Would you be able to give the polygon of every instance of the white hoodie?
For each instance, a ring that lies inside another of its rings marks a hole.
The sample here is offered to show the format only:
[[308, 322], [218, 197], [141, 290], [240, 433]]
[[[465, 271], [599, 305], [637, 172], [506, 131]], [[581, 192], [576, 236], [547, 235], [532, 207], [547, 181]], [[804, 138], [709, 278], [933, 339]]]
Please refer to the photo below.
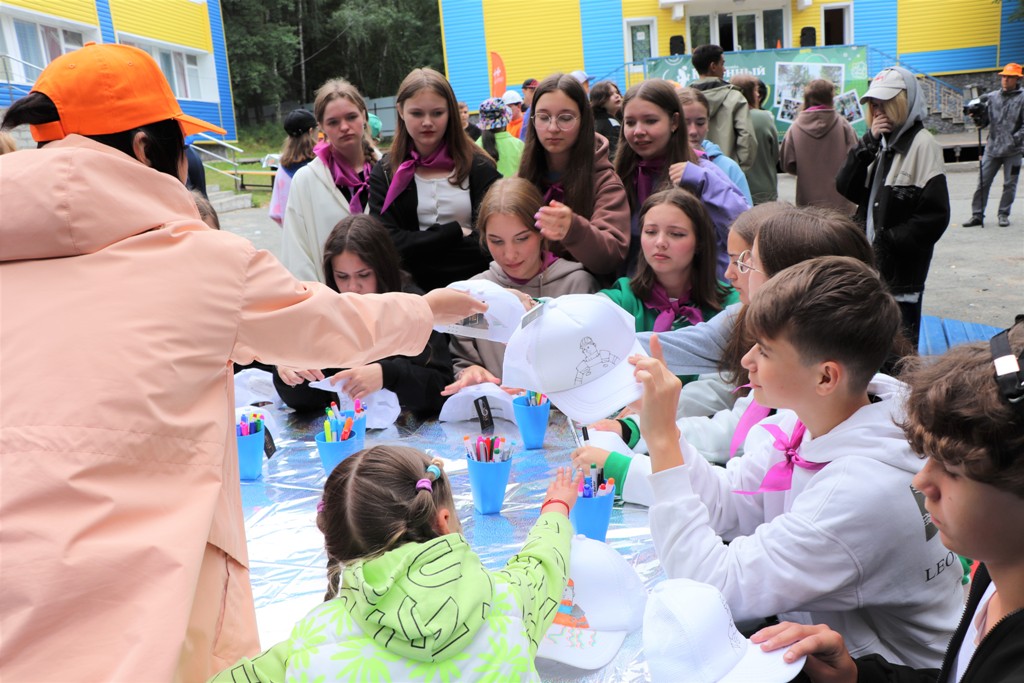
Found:
[[[909, 484], [924, 462], [913, 453], [897, 423], [903, 419], [904, 385], [888, 376], [876, 374], [867, 391], [880, 400], [864, 407], [826, 434], [815, 438], [807, 431], [799, 450], [803, 460], [829, 464], [819, 471], [795, 467], [791, 490], [751, 495], [734, 493], [757, 490], [768, 468], [784, 457], [771, 446], [730, 461], [726, 469], [714, 467], [690, 448], [684, 450], [685, 465], [649, 476], [656, 500], [650, 511], [650, 529], [661, 564], [670, 578], [689, 578], [714, 585], [723, 593], [737, 621], [771, 616], [804, 623], [825, 623], [843, 635], [852, 656], [878, 652], [890, 661], [917, 667], [938, 667], [963, 606], [962, 569], [956, 556], [944, 547], [923, 508], [923, 499]], [[791, 413], [781, 423], [784, 433], [792, 433], [797, 417]]]

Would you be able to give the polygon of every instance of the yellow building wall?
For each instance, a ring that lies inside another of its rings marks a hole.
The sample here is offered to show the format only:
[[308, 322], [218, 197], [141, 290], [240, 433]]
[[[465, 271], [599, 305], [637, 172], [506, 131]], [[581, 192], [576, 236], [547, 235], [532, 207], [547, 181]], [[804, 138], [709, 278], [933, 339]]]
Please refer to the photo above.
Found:
[[[656, 17], [657, 37], [657, 53], [652, 56], [666, 56], [670, 55], [669, 42], [672, 35], [685, 35], [686, 31], [685, 17], [678, 21], [672, 20], [672, 11], [659, 8], [658, 0], [622, 0], [622, 12], [624, 21], [628, 19], [652, 17]], [[624, 31], [621, 25], [618, 30]]]
[[158, 40], [178, 45], [191, 47], [208, 52], [212, 51], [212, 40], [210, 32], [208, 10], [205, 2], [199, 3], [188, 0], [110, 0], [110, 10], [115, 31]]
[[95, 26], [99, 25], [98, 17], [94, 0], [4, 0], [4, 4], [35, 11]]
[[900, 0], [898, 7], [898, 49], [900, 54], [975, 47], [998, 44], [1001, 5], [989, 0], [943, 0], [939, 2], [932, 0]]
[[[849, 4], [854, 12], [856, 12], [855, 0], [814, 0], [810, 6], [803, 10], [798, 10], [796, 0], [791, 0], [790, 6], [792, 31], [791, 40], [791, 45], [786, 47], [800, 47], [800, 33], [802, 28], [810, 26], [815, 28], [816, 40], [818, 46], [822, 45], [824, 36], [822, 22], [823, 16], [822, 7], [834, 4]], [[926, 0], [935, 4], [940, 4], [934, 0]], [[766, 44], [766, 48], [775, 48]], [[899, 0], [902, 4], [906, 0]], [[890, 0], [896, 3], [898, 0]], [[853, 40], [856, 42], [856, 35]]]
[[[527, 77], [539, 78], [558, 71], [566, 72], [583, 68], [584, 62], [579, 6], [577, 1], [560, 0], [535, 6], [516, 0], [483, 0], [485, 36], [488, 53], [497, 51], [505, 64], [508, 86], [519, 86]], [[538, 13], [543, 13], [543, 20], [539, 20]]]

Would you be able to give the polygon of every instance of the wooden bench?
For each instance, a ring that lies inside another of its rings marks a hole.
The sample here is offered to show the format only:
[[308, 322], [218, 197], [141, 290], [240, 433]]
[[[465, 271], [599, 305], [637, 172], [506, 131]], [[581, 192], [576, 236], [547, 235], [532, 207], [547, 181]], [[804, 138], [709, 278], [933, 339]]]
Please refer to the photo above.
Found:
[[[224, 172], [237, 177], [239, 181], [239, 189], [243, 190], [250, 189], [257, 189], [272, 190], [277, 172], [276, 170], [228, 170]], [[245, 180], [247, 177], [255, 177], [257, 182]]]
[[923, 355], [938, 355], [943, 353], [950, 347], [965, 343], [980, 341], [987, 341], [1003, 329], [993, 326], [931, 316], [922, 316], [918, 349], [919, 353]]

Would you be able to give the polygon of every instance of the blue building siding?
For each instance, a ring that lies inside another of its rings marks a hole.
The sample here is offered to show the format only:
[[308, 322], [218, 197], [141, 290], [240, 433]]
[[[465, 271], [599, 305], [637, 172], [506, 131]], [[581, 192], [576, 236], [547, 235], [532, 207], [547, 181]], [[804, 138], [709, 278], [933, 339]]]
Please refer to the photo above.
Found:
[[620, 90], [624, 92], [626, 88], [622, 66], [624, 51], [622, 23], [623, 14], [621, 0], [580, 0], [580, 19], [583, 39], [584, 69], [592, 78], [591, 85], [603, 79], [612, 79], [616, 81]]
[[990, 46], [942, 50], [900, 54], [900, 61], [918, 72], [929, 73], [990, 69], [997, 61], [997, 49], [995, 45]]
[[224, 139], [237, 140], [236, 124], [231, 89], [231, 85], [220, 0], [208, 0], [207, 4], [218, 89], [218, 103], [187, 101], [182, 103], [183, 111], [207, 121], [218, 124], [228, 132]]
[[897, 54], [897, 24], [898, 18], [897, 3], [892, 0], [857, 0], [854, 13], [854, 43], [868, 45], [868, 63], [869, 79], [891, 63]]
[[116, 33], [114, 29], [109, 2], [109, 0], [96, 0], [96, 7], [102, 43], [117, 43]]
[[443, 5], [445, 50], [448, 76], [458, 99], [466, 102], [470, 110], [475, 110], [480, 102], [490, 97], [490, 80], [488, 70], [489, 59], [485, 36], [483, 4], [482, 0], [462, 0], [455, 2], [450, 0]]
[[1024, 63], [1024, 21], [1010, 21], [1009, 17], [1019, 5], [1016, 3], [1005, 0], [1002, 2], [1001, 19], [1001, 30], [998, 60], [998, 66], [1002, 67], [1008, 62]]

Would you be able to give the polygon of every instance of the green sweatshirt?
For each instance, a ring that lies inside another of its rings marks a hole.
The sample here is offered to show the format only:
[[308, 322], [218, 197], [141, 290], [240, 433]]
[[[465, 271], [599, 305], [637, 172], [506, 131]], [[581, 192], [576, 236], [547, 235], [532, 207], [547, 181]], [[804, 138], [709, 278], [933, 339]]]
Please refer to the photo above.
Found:
[[245, 659], [210, 679], [215, 683], [265, 683], [290, 681], [473, 681], [540, 680], [533, 663], [538, 644], [553, 621], [567, 578], [572, 525], [562, 513], [550, 512], [541, 516], [530, 532], [523, 548], [498, 572], [487, 571], [461, 534], [449, 534], [424, 543], [408, 543], [377, 558], [355, 562], [344, 569], [340, 596], [316, 607], [294, 627], [290, 639], [249, 660]]

